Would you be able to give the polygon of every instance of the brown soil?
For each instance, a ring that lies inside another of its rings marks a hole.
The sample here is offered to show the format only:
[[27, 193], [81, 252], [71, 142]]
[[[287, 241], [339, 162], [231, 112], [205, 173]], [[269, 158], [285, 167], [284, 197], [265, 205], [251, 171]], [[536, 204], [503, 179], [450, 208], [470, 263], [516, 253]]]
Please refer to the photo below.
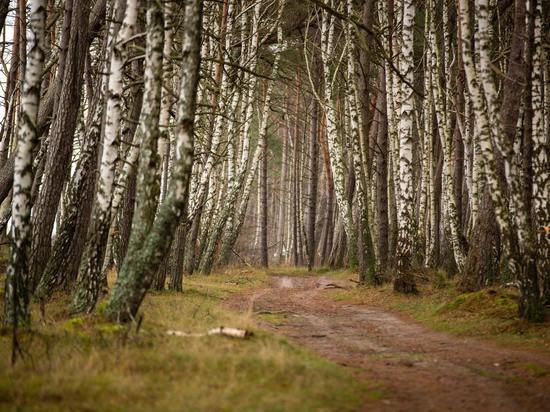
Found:
[[262, 322], [262, 325], [323, 356], [342, 365], [359, 369], [364, 377], [374, 382], [374, 386], [382, 393], [381, 399], [366, 398], [365, 411], [550, 411], [550, 373], [550, 356], [535, 351], [512, 348], [468, 338], [459, 337], [432, 331], [405, 316], [392, 313], [384, 309], [336, 302], [324, 295], [323, 290], [334, 286], [334, 281], [323, 277], [282, 277], [272, 276], [267, 288], [244, 295], [234, 296], [228, 302], [233, 308], [282, 315], [280, 324]]

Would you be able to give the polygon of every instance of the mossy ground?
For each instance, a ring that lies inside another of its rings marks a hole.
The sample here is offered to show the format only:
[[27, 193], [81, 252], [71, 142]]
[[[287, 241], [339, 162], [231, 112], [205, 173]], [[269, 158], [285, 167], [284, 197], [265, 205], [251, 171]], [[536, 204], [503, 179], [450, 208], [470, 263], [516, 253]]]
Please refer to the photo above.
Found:
[[[518, 316], [518, 293], [516, 289], [496, 286], [471, 293], [462, 293], [457, 289], [455, 280], [448, 279], [444, 272], [436, 271], [419, 275], [417, 282], [419, 293], [415, 295], [405, 295], [394, 292], [390, 282], [376, 288], [365, 286], [352, 287], [348, 289], [338, 289], [326, 291], [333, 299], [383, 307], [410, 315], [417, 320], [436, 330], [467, 336], [486, 338], [509, 344], [527, 346], [550, 352], [550, 321], [538, 324], [522, 321]], [[323, 275], [342, 280], [357, 279], [357, 275], [350, 271], [326, 271]]]
[[[266, 278], [266, 273], [254, 270], [233, 270], [207, 277], [195, 276], [185, 279], [184, 293], [161, 292], [151, 293], [145, 300], [142, 311], [144, 318], [138, 333], [135, 324], [123, 327], [106, 322], [98, 315], [67, 319], [66, 314], [67, 296], [61, 296], [46, 307], [46, 319], [41, 323], [39, 313], [33, 312], [33, 330], [20, 335], [20, 340], [25, 355], [14, 367], [10, 366], [10, 335], [6, 332], [0, 339], [0, 410], [86, 410], [103, 411], [144, 410], [183, 411], [302, 411], [307, 410], [330, 411], [359, 410], [370, 395], [369, 385], [353, 371], [336, 365], [258, 328], [250, 313], [239, 314], [225, 308], [222, 301], [232, 294], [260, 286]], [[173, 329], [191, 332], [202, 332], [219, 325], [251, 329], [255, 335], [246, 341], [216, 336], [193, 338], [166, 336], [166, 330]]]

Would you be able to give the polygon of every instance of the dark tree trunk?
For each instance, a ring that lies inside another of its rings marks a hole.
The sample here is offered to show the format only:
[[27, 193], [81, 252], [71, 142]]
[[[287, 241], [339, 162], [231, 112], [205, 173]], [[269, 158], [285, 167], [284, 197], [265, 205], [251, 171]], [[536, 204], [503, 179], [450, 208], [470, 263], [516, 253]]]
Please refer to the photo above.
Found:
[[101, 96], [97, 95], [95, 99], [95, 105], [92, 109], [92, 114], [88, 122], [88, 134], [74, 176], [69, 185], [65, 212], [43, 274], [40, 279], [35, 292], [35, 297], [41, 300], [47, 300], [56, 287], [60, 286], [64, 281], [67, 286], [73, 284], [76, 279], [78, 267], [84, 244], [92, 207], [97, 167], [98, 150], [101, 133], [100, 122], [103, 104]]
[[117, 268], [121, 268], [123, 264], [128, 248], [129, 241], [131, 233], [131, 229], [134, 213], [136, 197], [137, 173], [136, 168], [132, 168], [128, 176], [127, 186], [119, 214], [118, 228], [119, 232], [115, 246]]
[[388, 218], [388, 123], [386, 109], [386, 93], [385, 74], [382, 72], [380, 76], [380, 82], [381, 86], [378, 99], [380, 113], [379, 117], [380, 121], [378, 127], [376, 151], [376, 194], [377, 216], [377, 226], [378, 232], [377, 236], [378, 266], [377, 270], [379, 278], [386, 270], [388, 259], [388, 227], [389, 223]]
[[[522, 0], [515, 0], [514, 25], [508, 63], [508, 70], [502, 86], [503, 94], [500, 115], [504, 137], [504, 144], [508, 150], [508, 161], [513, 163], [513, 148], [516, 140], [522, 137], [516, 135], [516, 130], [520, 109], [521, 100], [523, 96], [522, 92], [525, 82], [525, 66], [524, 53], [526, 41], [526, 2]], [[510, 227], [510, 233], [502, 233], [508, 240], [510, 258], [514, 266], [513, 269], [518, 279], [520, 287], [520, 293], [519, 312], [521, 317], [533, 321], [541, 321], [545, 316], [541, 305], [539, 283], [536, 260], [536, 244], [531, 212], [527, 204], [518, 213], [524, 215], [527, 220], [525, 223], [528, 228], [527, 238], [520, 240], [516, 232]], [[511, 190], [522, 190], [512, 187]], [[522, 192], [517, 194], [522, 197]]]
[[4, 28], [7, 15], [9, 11], [10, 0], [1, 0], [0, 3], [0, 31]]
[[200, 209], [196, 215], [193, 219], [191, 224], [191, 228], [187, 236], [185, 251], [185, 255], [184, 262], [185, 272], [190, 275], [194, 272], [196, 265], [196, 249], [197, 241], [199, 234], [201, 215], [202, 211]]
[[465, 291], [476, 291], [493, 283], [499, 278], [499, 263], [501, 252], [500, 232], [499, 232], [488, 186], [486, 186], [481, 199], [479, 213], [472, 235], [470, 243], [470, 248], [459, 284], [460, 288]]
[[441, 239], [440, 232], [441, 234], [442, 212], [441, 207], [442, 185], [443, 157], [442, 149], [441, 146], [440, 141], [437, 137], [435, 129], [433, 135], [434, 137], [434, 148], [433, 159], [435, 159], [435, 166], [433, 187], [434, 193], [434, 202], [431, 206], [435, 212], [435, 226], [432, 230], [432, 233], [435, 234], [434, 243], [433, 258], [432, 265], [437, 266], [441, 264]]
[[291, 195], [292, 199], [291, 207], [292, 213], [292, 253], [294, 266], [299, 266], [300, 262], [299, 255], [298, 232], [299, 232], [298, 223], [298, 171], [299, 169], [298, 164], [299, 160], [298, 147], [298, 120], [296, 117], [296, 122], [293, 145], [292, 172], [292, 191]]
[[262, 146], [261, 163], [259, 171], [260, 199], [260, 263], [261, 267], [268, 268], [268, 186], [268, 163], [267, 140], [267, 136], [263, 135], [262, 138], [263, 139]]
[[309, 163], [308, 206], [307, 237], [307, 256], [308, 270], [311, 271], [315, 263], [315, 253], [316, 249], [315, 234], [316, 214], [317, 204], [318, 170], [318, 157], [319, 153], [318, 146], [319, 120], [319, 104], [314, 100], [311, 122], [311, 126], [309, 146]]
[[[62, 43], [63, 50], [60, 60], [60, 73], [64, 74], [58, 78], [59, 97], [57, 101], [54, 121], [51, 131], [45, 165], [45, 172], [40, 191], [33, 212], [33, 247], [30, 262], [31, 291], [36, 287], [47, 264], [50, 254], [52, 229], [54, 224], [56, 212], [64, 184], [69, 174], [72, 145], [79, 111], [83, 80], [84, 64], [86, 59], [88, 44], [88, 37], [87, 33], [90, 9], [90, 2], [82, 0], [67, 0], [65, 14], [66, 21], [69, 26], [63, 35], [68, 37], [67, 41]], [[66, 51], [63, 48], [66, 43]]]
[[183, 277], [184, 267], [183, 269], [185, 246], [185, 241], [189, 226], [187, 222], [182, 222], [178, 225], [170, 254], [169, 267], [170, 277], [169, 289], [175, 291], [181, 292], [183, 289]]

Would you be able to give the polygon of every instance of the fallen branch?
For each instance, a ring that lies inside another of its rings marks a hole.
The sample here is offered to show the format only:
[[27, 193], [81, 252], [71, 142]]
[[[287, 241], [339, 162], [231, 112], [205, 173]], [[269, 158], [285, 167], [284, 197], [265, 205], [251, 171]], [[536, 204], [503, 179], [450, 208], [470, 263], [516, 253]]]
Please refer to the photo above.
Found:
[[334, 283], [329, 283], [320, 286], [324, 289], [332, 288], [343, 289], [349, 289], [347, 288]]
[[296, 314], [296, 312], [291, 311], [287, 310], [275, 311], [261, 310], [254, 313], [257, 315], [281, 315], [292, 314]]
[[233, 328], [226, 328], [222, 326], [222, 327], [212, 329], [205, 333], [189, 333], [181, 331], [172, 330], [168, 330], [166, 333], [171, 336], [188, 337], [202, 337], [214, 335], [218, 335], [230, 337], [234, 338], [245, 339], [253, 335], [251, 331], [241, 329]]
[[252, 267], [253, 266], [249, 263], [242, 257], [233, 249], [232, 248], [232, 253], [238, 258], [248, 267]]

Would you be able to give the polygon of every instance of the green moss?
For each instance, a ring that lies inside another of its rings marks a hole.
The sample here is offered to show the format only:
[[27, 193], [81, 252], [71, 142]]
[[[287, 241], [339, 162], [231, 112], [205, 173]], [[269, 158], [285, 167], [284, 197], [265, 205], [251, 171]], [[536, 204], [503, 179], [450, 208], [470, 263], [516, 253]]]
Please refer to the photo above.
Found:
[[518, 365], [527, 371], [531, 373], [536, 377], [544, 377], [548, 375], [549, 371], [543, 367], [537, 364], [533, 363], [525, 363], [520, 365]]
[[84, 327], [85, 323], [85, 319], [82, 317], [75, 317], [69, 319], [63, 323], [63, 328], [68, 331], [73, 331], [80, 330]]
[[442, 305], [437, 311], [437, 313], [469, 312], [474, 313], [480, 316], [492, 317], [496, 317], [504, 319], [516, 319], [518, 311], [517, 296], [509, 292], [501, 290], [488, 289], [476, 292], [461, 294], [449, 302]]

